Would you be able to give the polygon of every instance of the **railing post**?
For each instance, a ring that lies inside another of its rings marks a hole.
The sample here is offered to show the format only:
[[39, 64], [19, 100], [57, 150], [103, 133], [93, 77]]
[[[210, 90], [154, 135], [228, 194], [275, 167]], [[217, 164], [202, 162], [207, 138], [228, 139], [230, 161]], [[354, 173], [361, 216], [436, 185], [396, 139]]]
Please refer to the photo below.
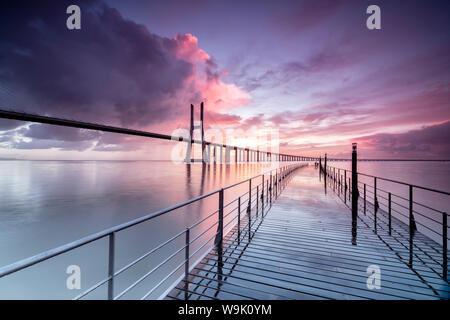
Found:
[[447, 254], [447, 213], [445, 212], [443, 212], [443, 245], [442, 243], [443, 251], [443, 277], [446, 281], [447, 279]]
[[355, 239], [356, 237], [357, 224], [358, 210], [358, 192], [357, 171], [357, 149], [356, 151], [357, 146], [355, 142], [352, 145], [352, 184], [353, 182], [352, 189], [352, 220], [353, 232]]
[[388, 195], [388, 213], [389, 235], [391, 235], [392, 227], [391, 218], [392, 220], [391, 215], [391, 192], [389, 192]]
[[377, 208], [378, 203], [377, 198], [377, 179], [378, 178], [374, 177], [374, 228], [375, 234], [377, 231], [377, 214], [378, 206]]
[[366, 215], [366, 183], [364, 183], [364, 215]]
[[189, 259], [190, 255], [189, 251], [190, 243], [190, 229], [188, 228], [186, 228], [185, 235], [185, 300], [189, 299], [188, 298], [188, 284], [189, 266]]
[[259, 185], [257, 185], [257, 189], [256, 200], [256, 217], [258, 216], [259, 206]]
[[224, 208], [223, 204], [224, 196], [224, 192], [223, 187], [219, 192], [219, 202], [218, 207], [219, 205], [218, 228], [218, 233], [216, 236], [215, 244], [216, 246], [220, 246], [222, 245], [223, 237], [223, 208]]
[[349, 194], [348, 192], [349, 196], [349, 200], [350, 202], [351, 190], [351, 179], [349, 176], [348, 183], [349, 188], [348, 186], [349, 192]]
[[273, 180], [272, 171], [270, 174], [270, 189], [269, 187], [270, 193], [270, 203], [272, 203], [272, 199], [273, 185]]
[[108, 285], [108, 300], [113, 300], [114, 296], [114, 270], [115, 250], [115, 233], [113, 232], [109, 234], [109, 253], [108, 274], [108, 278], [109, 276]]
[[250, 242], [251, 236], [251, 199], [252, 185], [252, 181], [250, 178], [249, 183], [249, 200], [247, 209], [248, 223], [248, 239]]
[[238, 243], [240, 243], [240, 223], [241, 217], [240, 219], [241, 207], [241, 197], [239, 197], [238, 200]]
[[264, 175], [262, 175], [262, 183], [261, 198], [262, 216], [264, 216]]
[[414, 231], [413, 224], [413, 189], [412, 185], [409, 185], [409, 233], [410, 257], [409, 261], [410, 267], [412, 266], [413, 252], [413, 235]]

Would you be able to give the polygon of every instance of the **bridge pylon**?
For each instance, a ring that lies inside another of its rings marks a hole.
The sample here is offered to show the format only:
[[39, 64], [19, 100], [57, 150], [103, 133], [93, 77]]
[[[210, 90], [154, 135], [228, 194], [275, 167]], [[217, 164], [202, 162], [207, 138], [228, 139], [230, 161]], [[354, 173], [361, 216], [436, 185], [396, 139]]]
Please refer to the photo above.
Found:
[[[203, 117], [204, 104], [205, 103], [201, 102], [200, 107], [200, 121], [194, 122], [194, 105], [191, 103], [190, 122], [189, 139], [187, 148], [186, 153], [185, 162], [188, 163], [197, 162], [201, 162], [206, 163], [205, 157], [205, 153], [206, 145], [204, 138], [204, 115]], [[199, 128], [201, 135], [201, 141], [202, 159], [194, 159], [193, 157], [194, 155], [193, 148], [194, 130]]]

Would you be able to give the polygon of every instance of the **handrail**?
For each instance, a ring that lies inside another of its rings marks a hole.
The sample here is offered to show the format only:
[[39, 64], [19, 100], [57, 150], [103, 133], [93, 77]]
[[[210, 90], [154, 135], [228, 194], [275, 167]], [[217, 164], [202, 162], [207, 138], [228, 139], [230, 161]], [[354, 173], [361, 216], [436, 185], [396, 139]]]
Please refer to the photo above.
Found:
[[[442, 242], [442, 264], [443, 271], [441, 276], [445, 281], [447, 278], [447, 263], [448, 259], [447, 255], [448, 227], [448, 211], [438, 210], [427, 205], [414, 201], [413, 193], [414, 189], [424, 190], [446, 196], [450, 196], [449, 192], [402, 182], [359, 172], [347, 181], [347, 171], [352, 173], [352, 170], [334, 167], [326, 165], [324, 166], [320, 163], [320, 174], [330, 178], [333, 184], [333, 191], [337, 187], [339, 192], [343, 189], [344, 202], [346, 202], [346, 193], [348, 189], [348, 201], [352, 195], [352, 215], [357, 215], [359, 208], [358, 200], [356, 200], [356, 210], [354, 198], [358, 199], [362, 192], [363, 211], [366, 215], [366, 203], [372, 204], [373, 208], [372, 215], [373, 213], [374, 232], [377, 233], [377, 212], [381, 204], [386, 208], [386, 216], [389, 236], [392, 234], [392, 218], [394, 213], [408, 221], [407, 225], [409, 230], [409, 245], [410, 257], [409, 265], [412, 265], [414, 242], [414, 234], [419, 226], [432, 233], [428, 238], [433, 239], [434, 235], [439, 237]], [[377, 181], [381, 180], [402, 185], [408, 186], [409, 195], [407, 199], [404, 197], [377, 187]], [[373, 178], [373, 185], [363, 182], [358, 182], [358, 176], [361, 176]], [[421, 212], [414, 209], [416, 205], [428, 210], [430, 217]], [[408, 204], [402, 204], [392, 200], [392, 197], [396, 197], [402, 201], [407, 201]], [[436, 212], [441, 215], [442, 220], [438, 221], [435, 217]], [[415, 215], [422, 217], [421, 221], [416, 221]], [[354, 177], [356, 181], [353, 188], [351, 181]], [[369, 192], [372, 202], [368, 201], [367, 196]], [[367, 186], [372, 188], [373, 192], [367, 189]], [[427, 254], [422, 248], [418, 249]], [[341, 175], [341, 169], [345, 175]], [[400, 211], [406, 211], [404, 214]], [[383, 195], [379, 194], [383, 191]]]
[[[105, 279], [101, 280], [74, 298], [77, 299], [81, 298], [108, 282], [108, 298], [113, 299], [120, 298], [125, 294], [133, 287], [185, 249], [188, 249], [189, 245], [203, 236], [215, 226], [218, 225], [218, 231], [200, 248], [203, 248], [213, 237], [218, 236], [223, 237], [223, 229], [237, 218], [234, 218], [223, 227], [223, 219], [227, 217], [238, 209], [238, 225], [241, 213], [240, 200], [247, 195], [250, 211], [254, 202], [251, 198], [254, 194], [247, 191], [225, 205], [223, 203], [223, 191], [249, 181], [250, 191], [252, 180], [260, 177], [272, 177], [272, 172], [275, 171], [281, 179], [286, 178], [289, 174], [303, 165], [291, 165], [293, 164], [270, 170], [226, 187], [219, 189], [167, 208], [118, 225], [90, 235], [55, 248], [5, 266], [0, 268], [0, 278], [5, 276], [72, 250], [92, 242], [110, 236], [109, 269], [109, 275]], [[178, 233], [136, 259], [119, 270], [114, 271], [114, 237], [115, 233], [170, 212], [211, 196], [219, 193], [219, 199], [222, 198], [222, 202], [218, 209], [190, 226], [185, 230]], [[136, 281], [124, 291], [121, 292], [118, 296], [114, 297], [113, 292], [113, 279], [118, 275], [137, 263], [181, 236], [184, 234], [189, 238], [189, 231], [203, 222], [209, 219], [219, 212], [219, 219], [205, 230], [198, 235], [191, 241], [187, 241], [186, 245], [176, 251], [145, 275]], [[233, 209], [224, 216], [223, 213], [224, 208], [239, 200], [238, 207]], [[267, 200], [270, 192], [271, 193], [270, 202], [272, 199], [272, 192], [277, 192], [272, 189], [272, 184], [276, 182], [271, 178], [270, 180], [271, 186], [266, 191]], [[264, 182], [269, 183], [269, 179], [262, 181], [257, 187], [262, 185], [261, 195], [264, 193]], [[177, 270], [181, 267], [179, 266], [162, 281], [164, 281]], [[259, 196], [257, 191], [255, 198]], [[197, 249], [194, 254], [201, 250]], [[150, 292], [156, 289], [155, 286]]]

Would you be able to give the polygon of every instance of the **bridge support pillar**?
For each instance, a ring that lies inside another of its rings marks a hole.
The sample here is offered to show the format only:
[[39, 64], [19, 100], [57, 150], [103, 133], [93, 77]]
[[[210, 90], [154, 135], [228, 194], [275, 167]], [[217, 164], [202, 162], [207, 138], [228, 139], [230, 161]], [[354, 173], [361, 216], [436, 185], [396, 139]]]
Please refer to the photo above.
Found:
[[229, 147], [225, 147], [225, 163], [229, 164], [230, 162], [230, 149]]

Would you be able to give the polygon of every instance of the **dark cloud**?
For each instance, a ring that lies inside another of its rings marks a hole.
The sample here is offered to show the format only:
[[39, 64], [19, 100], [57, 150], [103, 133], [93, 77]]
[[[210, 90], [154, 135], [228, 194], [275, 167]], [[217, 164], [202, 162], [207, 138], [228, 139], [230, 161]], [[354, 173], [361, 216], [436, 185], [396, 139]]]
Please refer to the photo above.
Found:
[[[197, 38], [189, 34], [179, 34], [172, 38], [162, 37], [152, 33], [144, 26], [126, 19], [115, 9], [107, 6], [102, 0], [21, 1], [3, 1], [0, 6], [0, 104], [2, 108], [98, 123], [137, 128], [144, 128], [182, 118], [187, 120], [189, 103], [197, 103], [204, 98], [204, 87], [223, 88], [224, 84], [220, 80], [221, 74], [214, 59], [198, 48]], [[24, 133], [24, 137], [32, 138], [33, 142], [12, 142], [14, 148], [43, 148], [52, 147], [80, 150], [95, 145], [95, 150], [134, 150], [139, 147], [133, 142], [124, 146], [113, 145], [128, 142], [129, 138], [84, 131], [72, 128], [32, 125]], [[81, 30], [70, 31], [66, 27], [66, 7], [76, 3], [81, 9]], [[18, 121], [0, 120], [0, 131], [10, 130], [24, 124]], [[204, 72], [203, 87], [197, 83], [199, 68]], [[219, 120], [229, 122], [240, 119], [225, 115]]]
[[424, 127], [421, 129], [409, 131], [405, 133], [393, 134], [377, 134], [358, 138], [354, 140], [361, 143], [365, 146], [363, 147], [394, 155], [399, 154], [403, 156], [407, 155], [416, 156], [427, 158], [431, 158], [450, 159], [450, 145], [447, 138], [450, 136], [450, 120], [443, 123]]
[[[128, 126], [143, 126], [168, 119], [177, 107], [171, 99], [183, 88], [185, 82], [194, 72], [193, 64], [179, 57], [177, 51], [180, 45], [179, 41], [158, 36], [149, 32], [144, 26], [123, 18], [118, 11], [105, 5], [99, 1], [47, 1], [6, 1], [1, 4], [0, 35], [2, 40], [0, 44], [0, 84], [7, 84], [16, 94], [33, 101], [33, 106], [22, 105], [23, 101], [17, 101], [14, 106], [22, 110], [106, 123], [118, 123]], [[78, 4], [82, 11], [82, 30], [71, 31], [66, 28], [66, 7], [71, 4]]]

